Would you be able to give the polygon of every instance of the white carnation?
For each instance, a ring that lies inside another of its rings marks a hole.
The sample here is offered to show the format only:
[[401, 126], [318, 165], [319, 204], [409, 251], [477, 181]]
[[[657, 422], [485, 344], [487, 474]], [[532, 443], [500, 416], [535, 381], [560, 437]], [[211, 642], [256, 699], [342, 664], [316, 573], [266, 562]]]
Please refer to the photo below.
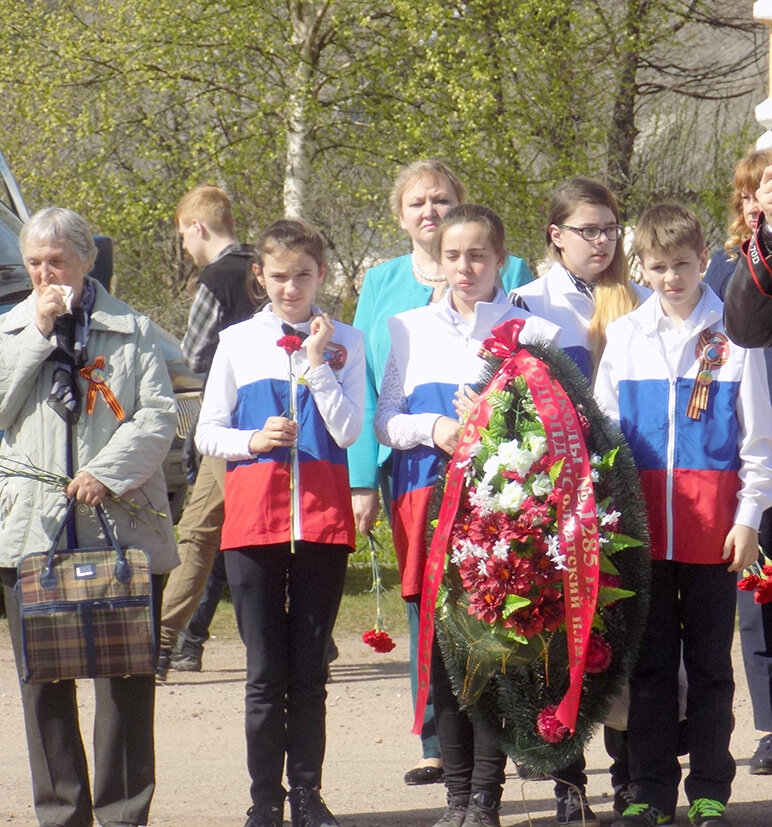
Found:
[[505, 485], [501, 493], [494, 498], [497, 509], [513, 513], [518, 511], [526, 499], [527, 495], [522, 485], [514, 481]]
[[539, 473], [533, 477], [531, 486], [534, 496], [544, 496], [550, 493], [554, 487], [548, 474], [544, 473]]

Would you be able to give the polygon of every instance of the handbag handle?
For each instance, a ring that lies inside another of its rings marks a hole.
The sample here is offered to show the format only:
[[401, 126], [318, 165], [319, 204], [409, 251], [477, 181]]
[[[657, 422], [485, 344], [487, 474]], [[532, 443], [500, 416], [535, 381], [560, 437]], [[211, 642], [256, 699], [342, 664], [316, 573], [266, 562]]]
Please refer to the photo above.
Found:
[[[119, 583], [126, 583], [130, 581], [132, 576], [131, 566], [126, 559], [124, 551], [119, 545], [109, 525], [103, 507], [99, 503], [95, 508], [103, 533], [116, 554], [115, 578]], [[63, 520], [58, 528], [41, 573], [41, 584], [44, 589], [56, 588], [57, 579], [53, 569], [54, 558], [57, 553], [57, 547], [64, 531], [69, 517], [76, 503], [75, 498], [71, 498], [68, 503]]]

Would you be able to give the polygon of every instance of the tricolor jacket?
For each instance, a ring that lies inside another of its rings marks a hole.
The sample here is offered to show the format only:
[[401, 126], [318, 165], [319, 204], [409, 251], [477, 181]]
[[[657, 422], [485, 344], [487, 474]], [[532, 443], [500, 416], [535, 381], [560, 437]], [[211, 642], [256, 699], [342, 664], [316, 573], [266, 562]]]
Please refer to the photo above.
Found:
[[[291, 395], [299, 429], [294, 467], [294, 539], [312, 542], [354, 546], [354, 526], [345, 449], [358, 437], [361, 428], [364, 394], [364, 350], [362, 332], [335, 321], [335, 332], [325, 354], [326, 364], [310, 370], [305, 347], [289, 356], [276, 342], [284, 335], [281, 321], [268, 306], [251, 318], [222, 331], [209, 375], [195, 440], [200, 452], [228, 460], [225, 485], [225, 513], [221, 543], [222, 549], [290, 542], [290, 448], [279, 448], [253, 456], [248, 447], [252, 432], [262, 428], [269, 416], [289, 416]], [[308, 335], [310, 321], [294, 326]]]
[[[630, 446], [639, 470], [648, 510], [652, 559], [691, 563], [720, 564], [725, 537], [735, 522], [758, 529], [762, 513], [772, 502], [772, 414], [762, 352], [739, 347], [726, 338], [722, 320], [722, 303], [710, 288], [702, 287], [702, 296], [679, 336], [671, 329], [669, 350], [660, 334], [672, 323], [664, 313], [656, 293], [633, 312], [611, 323], [607, 329], [607, 344], [598, 369], [595, 391], [599, 403], [620, 426]], [[696, 420], [686, 413], [699, 373], [707, 390], [707, 407]], [[710, 344], [700, 347], [700, 333], [710, 330]], [[706, 347], [710, 347], [711, 364], [700, 361]]]
[[449, 293], [435, 304], [401, 313], [389, 319], [391, 346], [375, 417], [375, 432], [379, 441], [393, 449], [393, 494], [392, 517], [394, 542], [402, 580], [402, 593], [405, 598], [420, 595], [426, 555], [426, 521], [431, 492], [447, 454], [435, 445], [432, 436], [434, 424], [440, 416], [457, 417], [453, 404], [454, 394], [463, 384], [476, 382], [482, 372], [483, 362], [478, 354], [482, 342], [498, 324], [513, 318], [526, 318], [520, 341], [547, 340], [557, 344], [561, 332], [555, 325], [512, 306], [500, 289], [493, 302], [477, 302], [474, 321], [468, 323], [453, 309]]
[[[594, 312], [594, 301], [586, 294], [578, 289], [565, 267], [556, 261], [543, 276], [510, 292], [508, 297], [512, 303], [556, 324], [561, 328], [561, 347], [570, 355], [587, 378], [591, 380], [593, 368], [588, 332], [589, 324]], [[651, 293], [647, 288], [631, 283], [643, 303]]]

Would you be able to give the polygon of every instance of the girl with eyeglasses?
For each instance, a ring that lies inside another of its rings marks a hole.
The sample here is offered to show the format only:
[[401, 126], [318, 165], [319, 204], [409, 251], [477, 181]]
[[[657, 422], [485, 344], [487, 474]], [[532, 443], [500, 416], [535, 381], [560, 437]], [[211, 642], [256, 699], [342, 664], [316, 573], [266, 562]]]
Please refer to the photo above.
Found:
[[563, 182], [554, 193], [549, 209], [546, 236], [548, 251], [555, 262], [544, 276], [511, 292], [509, 298], [516, 304], [563, 327], [561, 344], [590, 380], [605, 345], [605, 327], [609, 322], [634, 309], [649, 292], [631, 282], [622, 242], [622, 229], [618, 204], [612, 192], [602, 184], [583, 177], [576, 177]]
[[[548, 252], [553, 261], [551, 268], [540, 278], [510, 292], [509, 297], [514, 304], [562, 327], [561, 346], [574, 360], [588, 379], [592, 380], [605, 344], [605, 328], [611, 321], [633, 310], [650, 294], [649, 290], [631, 281], [622, 242], [623, 229], [617, 199], [607, 187], [588, 178], [575, 177], [561, 183], [553, 196], [549, 207], [546, 237]], [[554, 774], [558, 825], [596, 825], [600, 823], [588, 805], [585, 794], [586, 781], [584, 756], [580, 756], [573, 764]], [[611, 771], [615, 807], [620, 812], [631, 803], [625, 734], [607, 728], [605, 735], [607, 749], [614, 762]]]

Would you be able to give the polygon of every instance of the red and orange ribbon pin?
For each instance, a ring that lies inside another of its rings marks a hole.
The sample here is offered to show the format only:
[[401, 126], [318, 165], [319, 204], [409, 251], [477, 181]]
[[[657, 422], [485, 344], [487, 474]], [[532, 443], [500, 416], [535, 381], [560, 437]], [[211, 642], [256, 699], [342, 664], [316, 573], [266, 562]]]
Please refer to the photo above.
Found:
[[101, 393], [108, 405], [115, 415], [118, 421], [122, 421], [125, 417], [124, 411], [114, 394], [106, 384], [106, 374], [104, 370], [105, 360], [103, 356], [96, 356], [93, 364], [80, 369], [81, 376], [88, 380], [86, 407], [86, 413], [91, 414], [94, 409], [97, 393]]

